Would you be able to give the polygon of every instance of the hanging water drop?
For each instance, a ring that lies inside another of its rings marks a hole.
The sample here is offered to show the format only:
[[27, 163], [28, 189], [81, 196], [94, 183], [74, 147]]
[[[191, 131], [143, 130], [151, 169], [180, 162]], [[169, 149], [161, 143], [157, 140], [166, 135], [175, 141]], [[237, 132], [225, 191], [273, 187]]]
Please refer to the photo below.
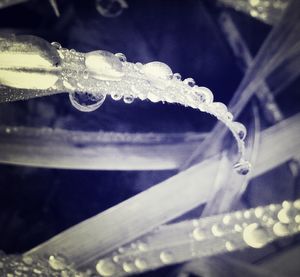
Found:
[[126, 54], [120, 53], [116, 53], [115, 56], [122, 62], [126, 62], [127, 60], [126, 56], [124, 55]]
[[107, 95], [98, 93], [97, 95], [93, 95], [89, 93], [75, 92], [71, 93], [69, 93], [69, 98], [71, 103], [74, 107], [80, 111], [85, 112], [90, 112], [94, 111], [100, 107], [103, 103]]
[[130, 104], [134, 102], [134, 97], [131, 95], [125, 95], [123, 99], [126, 104]]
[[113, 93], [112, 95], [111, 93], [111, 98], [116, 101], [119, 101], [122, 97], [122, 95], [117, 93]]
[[248, 161], [240, 160], [239, 162], [234, 165], [234, 168], [238, 174], [243, 175], [247, 175], [249, 173], [251, 166], [251, 165]]
[[195, 85], [195, 82], [193, 78], [186, 78], [183, 82], [189, 86], [192, 87]]
[[98, 261], [98, 263], [96, 265], [96, 271], [102, 276], [113, 276], [115, 274], [116, 268], [115, 264], [109, 260], [103, 260], [105, 259]]
[[246, 136], [247, 132], [246, 127], [242, 124], [238, 122], [234, 122], [232, 123], [233, 129], [241, 140], [244, 140]]
[[168, 86], [168, 81], [171, 80], [173, 74], [172, 71], [169, 66], [164, 63], [155, 61], [146, 64], [142, 66], [142, 71], [146, 76], [151, 83], [152, 84], [156, 87], [162, 89]]
[[122, 64], [118, 57], [117, 57], [113, 54], [107, 51], [102, 51], [98, 50], [100, 51], [95, 51], [87, 53], [85, 56], [85, 64], [87, 69], [92, 77], [99, 80], [108, 80], [117, 81], [121, 80], [121, 79], [124, 74], [122, 70]]

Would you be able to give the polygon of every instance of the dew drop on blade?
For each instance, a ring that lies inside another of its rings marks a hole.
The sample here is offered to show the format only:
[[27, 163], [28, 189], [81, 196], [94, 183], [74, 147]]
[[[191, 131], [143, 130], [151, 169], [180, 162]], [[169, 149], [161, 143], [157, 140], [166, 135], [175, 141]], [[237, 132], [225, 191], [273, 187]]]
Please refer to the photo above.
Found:
[[71, 93], [69, 93], [69, 98], [71, 103], [74, 107], [80, 111], [85, 112], [90, 112], [94, 111], [100, 107], [103, 103], [107, 95], [98, 93], [97, 95], [93, 95], [89, 93], [75, 92]]
[[180, 80], [182, 79], [180, 78], [182, 78], [180, 73], [174, 73], [173, 75], [173, 79]]
[[167, 251], [162, 251], [160, 254], [160, 260], [161, 260], [163, 264], [168, 264], [172, 262], [173, 260], [173, 256], [171, 252]]
[[98, 261], [98, 263], [96, 265], [96, 271], [102, 276], [113, 276], [115, 274], [116, 268], [115, 264], [112, 261], [103, 259], [103, 260]]
[[126, 54], [120, 53], [116, 53], [115, 56], [122, 62], [126, 62], [127, 60], [126, 56], [124, 55]]
[[192, 87], [195, 85], [195, 82], [193, 78], [188, 78], [183, 81], [183, 82], [189, 86]]
[[246, 127], [242, 124], [238, 122], [233, 122], [232, 125], [233, 123], [233, 128], [236, 133], [241, 140], [244, 140], [247, 134], [247, 132]]
[[209, 89], [205, 87], [201, 87], [195, 86], [193, 89], [193, 93], [195, 94], [197, 98], [200, 103], [210, 104], [213, 102], [214, 96], [213, 98], [213, 93]]
[[162, 89], [169, 85], [167, 81], [171, 80], [171, 79], [173, 75], [172, 71], [169, 66], [164, 63], [156, 61], [145, 64], [142, 68], [142, 71], [148, 79], [155, 87]]
[[106, 80], [119, 81], [123, 77], [124, 73], [122, 70], [123, 65], [122, 64], [118, 57], [117, 57], [113, 54], [107, 51], [103, 51], [100, 50], [96, 51], [90, 52], [85, 55], [85, 65], [91, 76], [92, 77], [99, 80]]
[[263, 229], [260, 225], [256, 223], [252, 223], [245, 228], [243, 232], [243, 239], [245, 243], [249, 246], [253, 248], [261, 248], [265, 246], [269, 241], [269, 237], [265, 229]]

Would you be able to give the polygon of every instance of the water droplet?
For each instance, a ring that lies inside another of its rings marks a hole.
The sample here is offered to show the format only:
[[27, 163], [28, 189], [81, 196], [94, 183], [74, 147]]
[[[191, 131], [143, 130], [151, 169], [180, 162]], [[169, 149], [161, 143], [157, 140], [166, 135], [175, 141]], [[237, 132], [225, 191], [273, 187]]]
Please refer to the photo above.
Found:
[[300, 210], [300, 199], [298, 199], [294, 201], [293, 205], [295, 208]]
[[195, 228], [193, 231], [192, 235], [193, 237], [196, 241], [200, 241], [205, 239], [205, 235], [203, 231], [199, 228]]
[[230, 223], [231, 217], [230, 215], [225, 215], [222, 220], [225, 225], [228, 225]]
[[234, 226], [234, 230], [237, 232], [242, 232], [243, 228], [238, 224], [235, 224]]
[[150, 91], [149, 92], [147, 95], [147, 97], [151, 102], [156, 103], [160, 101], [160, 99], [159, 95], [156, 94]]
[[119, 253], [124, 253], [125, 251], [126, 250], [122, 247], [119, 247], [118, 250]]
[[282, 209], [278, 212], [277, 216], [280, 222], [283, 223], [287, 224], [291, 222], [291, 219], [289, 214], [290, 210], [288, 209], [282, 208], [284, 209]]
[[226, 115], [227, 115], [228, 110], [225, 104], [220, 102], [214, 102], [210, 104], [212, 105], [211, 106], [214, 111], [218, 114], [223, 116]]
[[51, 42], [51, 45], [55, 47], [56, 49], [60, 50], [62, 47], [60, 43], [56, 42]]
[[273, 212], [274, 211], [277, 209], [275, 204], [270, 204], [268, 207], [270, 210], [271, 211]]
[[102, 259], [104, 260], [99, 260], [97, 264], [96, 265], [96, 271], [102, 276], [113, 276], [115, 274], [116, 268], [115, 264], [109, 260], [106, 260]]
[[294, 219], [297, 224], [300, 224], [300, 215], [298, 215], [300, 214], [296, 215]]
[[135, 263], [135, 265], [138, 269], [143, 270], [147, 268], [147, 264], [145, 260], [139, 258], [137, 259], [136, 259], [134, 263]]
[[137, 247], [139, 247], [137, 248], [141, 251], [147, 251], [148, 247], [148, 245], [147, 244], [143, 242], [139, 242]]
[[251, 212], [248, 210], [244, 212], [244, 216], [247, 220], [248, 219], [251, 217]]
[[273, 227], [273, 231], [276, 236], [283, 237], [289, 235], [289, 231], [286, 225], [281, 223], [282, 222], [278, 222], [276, 223], [275, 223]]
[[33, 258], [32, 257], [28, 255], [24, 255], [22, 258], [22, 261], [27, 265], [31, 265], [33, 262]]
[[123, 266], [123, 270], [128, 273], [132, 272], [134, 269], [133, 264], [128, 262], [124, 262], [122, 268]]
[[98, 93], [97, 95], [93, 95], [89, 93], [73, 92], [74, 93], [69, 93], [69, 98], [72, 105], [77, 109], [83, 112], [90, 112], [94, 111], [100, 107], [103, 103], [107, 95]]
[[122, 53], [116, 53], [115, 56], [122, 62], [126, 62], [127, 60], [126, 56]]
[[263, 216], [264, 212], [264, 211], [263, 207], [256, 207], [254, 211], [254, 213], [257, 218], [261, 218]]
[[100, 51], [95, 51], [87, 53], [85, 56], [85, 64], [87, 69], [92, 77], [99, 80], [108, 80], [117, 81], [121, 80], [122, 76], [124, 76], [124, 72], [122, 70], [122, 64], [120, 60], [113, 54], [107, 51], [102, 51], [98, 50]]
[[261, 248], [265, 246], [269, 241], [269, 237], [268, 234], [265, 229], [264, 229], [259, 225], [256, 223], [252, 223], [245, 228], [243, 232], [243, 239], [246, 244], [251, 247], [256, 248]]
[[5, 130], [5, 131], [7, 134], [11, 133], [11, 130], [8, 126]]
[[51, 268], [55, 270], [62, 270], [66, 267], [65, 263], [65, 259], [63, 257], [56, 255], [57, 256], [51, 255], [48, 260], [48, 263]]
[[239, 122], [232, 122], [232, 125], [233, 129], [238, 136], [241, 140], [244, 140], [247, 134], [247, 131], [245, 126]]
[[126, 104], [130, 104], [134, 102], [134, 97], [131, 95], [125, 95], [123, 99]]
[[193, 87], [195, 86], [195, 82], [193, 78], [186, 78], [183, 82], [188, 85], [188, 86]]
[[288, 201], [283, 201], [282, 203], [282, 207], [286, 209], [290, 209], [293, 205], [292, 202]]
[[164, 251], [160, 253], [160, 260], [161, 260], [163, 264], [168, 264], [172, 262], [173, 260], [173, 256], [171, 252], [167, 251]]
[[111, 93], [111, 98], [116, 101], [120, 100], [122, 97], [122, 95], [117, 93], [113, 93], [112, 95]]
[[113, 261], [116, 263], [118, 263], [120, 261], [120, 257], [118, 255], [114, 255], [113, 257]]
[[225, 246], [226, 250], [230, 252], [234, 251], [235, 249], [235, 245], [230, 241], [226, 241]]
[[181, 80], [181, 78], [182, 78], [180, 73], [174, 73], [173, 75], [173, 79]]
[[247, 161], [242, 160], [240, 161], [234, 165], [234, 168], [238, 174], [243, 175], [247, 175], [249, 173], [251, 166], [251, 164]]
[[110, 18], [120, 16], [124, 9], [128, 7], [126, 1], [114, 0], [109, 1], [105, 0], [96, 0], [96, 3], [95, 1], [97, 11], [103, 16], [105, 17], [109, 17]]
[[168, 82], [172, 77], [172, 71], [169, 66], [164, 63], [155, 61], [146, 64], [142, 66], [142, 71], [146, 76], [151, 83], [157, 88], [162, 89], [168, 86]]
[[200, 87], [196, 86], [193, 88], [193, 92], [197, 97], [197, 98], [200, 103], [210, 104], [213, 102], [214, 96], [213, 98], [213, 93], [209, 89], [205, 87]]
[[224, 233], [222, 229], [218, 224], [214, 224], [211, 229], [211, 231], [214, 236], [219, 237], [223, 236]]

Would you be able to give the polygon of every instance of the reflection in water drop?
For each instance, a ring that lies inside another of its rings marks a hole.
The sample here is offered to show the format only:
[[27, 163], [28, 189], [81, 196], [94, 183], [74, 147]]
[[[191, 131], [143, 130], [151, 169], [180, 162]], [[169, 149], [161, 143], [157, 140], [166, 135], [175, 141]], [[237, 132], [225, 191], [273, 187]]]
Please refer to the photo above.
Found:
[[97, 11], [103, 16], [106, 17], [116, 17], [122, 14], [123, 10], [128, 7], [128, 6], [125, 0], [96, 0], [95, 3]]
[[160, 260], [161, 260], [163, 264], [168, 264], [172, 262], [173, 258], [173, 256], [171, 252], [167, 251], [164, 251], [160, 253]]
[[113, 276], [116, 270], [114, 263], [108, 260], [99, 260], [97, 264], [96, 265], [96, 271], [102, 276]]
[[89, 93], [73, 92], [75, 93], [69, 93], [69, 98], [71, 103], [74, 107], [80, 111], [85, 112], [90, 112], [94, 111], [100, 107], [103, 103], [107, 95], [98, 93], [97, 95], [93, 95]]
[[261, 248], [265, 246], [269, 241], [269, 238], [267, 233], [266, 230], [256, 223], [252, 223], [245, 228], [243, 232], [243, 239], [246, 244], [251, 247], [256, 248]]
[[205, 237], [204, 233], [203, 232], [200, 228], [195, 228], [193, 231], [192, 235], [193, 237], [196, 241], [200, 241], [204, 239]]

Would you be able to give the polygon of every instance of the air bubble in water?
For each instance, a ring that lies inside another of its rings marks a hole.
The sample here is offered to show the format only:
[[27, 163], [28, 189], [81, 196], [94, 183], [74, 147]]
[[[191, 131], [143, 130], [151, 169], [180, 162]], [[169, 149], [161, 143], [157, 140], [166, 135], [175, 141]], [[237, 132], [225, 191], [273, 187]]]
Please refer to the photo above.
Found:
[[103, 16], [106, 17], [116, 17], [122, 14], [123, 10], [128, 7], [128, 6], [125, 0], [96, 0], [95, 3], [97, 11]]
[[115, 56], [122, 62], [126, 62], [127, 60], [126, 56], [122, 53], [116, 53]]
[[103, 51], [99, 50], [100, 51], [95, 51], [87, 53], [85, 56], [85, 64], [86, 68], [89, 72], [92, 77], [99, 80], [109, 80], [116, 81], [121, 80], [121, 79], [124, 74], [122, 70], [122, 62], [113, 54], [107, 51]]
[[173, 74], [172, 71], [169, 66], [164, 63], [155, 61], [146, 64], [142, 66], [142, 71], [146, 76], [151, 83], [156, 87], [162, 89], [168, 86], [168, 81], [172, 78]]
[[240, 161], [234, 165], [234, 168], [238, 174], [243, 175], [247, 175], [249, 173], [251, 166], [251, 164], [247, 161], [242, 160]]
[[115, 274], [116, 268], [116, 267], [113, 262], [109, 261], [110, 260], [106, 260], [102, 259], [104, 260], [99, 260], [97, 264], [96, 265], [96, 271], [102, 276], [113, 276]]
[[74, 107], [80, 111], [85, 112], [90, 112], [94, 111], [100, 107], [103, 103], [106, 97], [106, 95], [105, 94], [101, 94], [93, 95], [89, 93], [75, 92], [71, 93], [69, 93], [69, 98], [71, 103]]
[[232, 125], [233, 123], [233, 128], [236, 133], [241, 140], [244, 140], [247, 134], [247, 131], [244, 125], [238, 122], [233, 122]]

